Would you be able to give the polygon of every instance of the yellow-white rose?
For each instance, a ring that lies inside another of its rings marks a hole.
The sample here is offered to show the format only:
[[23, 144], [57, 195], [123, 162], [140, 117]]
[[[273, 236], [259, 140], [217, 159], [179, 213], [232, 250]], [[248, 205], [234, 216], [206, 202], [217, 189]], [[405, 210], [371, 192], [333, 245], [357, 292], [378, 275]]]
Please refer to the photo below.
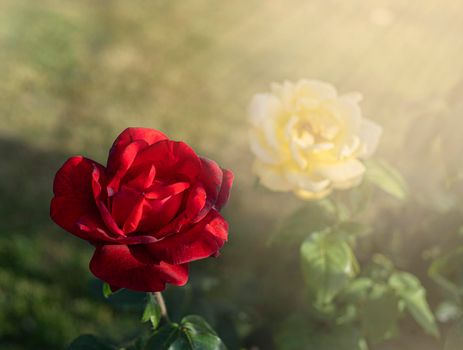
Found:
[[249, 110], [251, 126], [250, 133], [251, 148], [256, 157], [254, 170], [263, 185], [274, 191], [292, 191], [303, 199], [317, 199], [325, 197], [334, 189], [348, 189], [361, 183], [365, 168], [360, 160], [368, 157], [375, 151], [382, 131], [379, 125], [363, 117], [359, 104], [362, 95], [355, 93], [340, 96], [332, 85], [317, 80], [301, 80], [296, 83], [288, 82], [271, 84], [271, 92], [258, 94], [253, 97]]

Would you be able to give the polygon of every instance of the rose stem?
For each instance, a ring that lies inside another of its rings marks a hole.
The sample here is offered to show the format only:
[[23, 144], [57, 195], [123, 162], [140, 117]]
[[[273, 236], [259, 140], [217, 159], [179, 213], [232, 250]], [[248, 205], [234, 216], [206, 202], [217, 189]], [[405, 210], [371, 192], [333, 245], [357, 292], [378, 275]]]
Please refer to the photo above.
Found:
[[166, 305], [163, 297], [161, 292], [154, 292], [153, 295], [160, 308], [162, 317], [165, 318], [166, 321], [170, 322], [170, 320], [168, 316]]

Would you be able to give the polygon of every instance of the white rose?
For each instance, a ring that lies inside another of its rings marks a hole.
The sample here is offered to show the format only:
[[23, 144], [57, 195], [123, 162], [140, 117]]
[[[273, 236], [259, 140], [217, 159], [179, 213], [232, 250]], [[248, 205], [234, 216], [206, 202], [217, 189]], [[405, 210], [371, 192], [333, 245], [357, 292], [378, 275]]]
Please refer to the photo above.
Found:
[[325, 197], [334, 189], [347, 189], [359, 184], [366, 169], [360, 160], [370, 157], [376, 149], [382, 130], [377, 124], [363, 117], [359, 104], [362, 95], [355, 93], [340, 96], [332, 85], [317, 80], [301, 80], [296, 83], [286, 82], [282, 84], [272, 84], [271, 92], [254, 95], [249, 110], [251, 127], [250, 132], [251, 148], [256, 157], [254, 170], [263, 185], [274, 191], [292, 191], [303, 199], [317, 199]]

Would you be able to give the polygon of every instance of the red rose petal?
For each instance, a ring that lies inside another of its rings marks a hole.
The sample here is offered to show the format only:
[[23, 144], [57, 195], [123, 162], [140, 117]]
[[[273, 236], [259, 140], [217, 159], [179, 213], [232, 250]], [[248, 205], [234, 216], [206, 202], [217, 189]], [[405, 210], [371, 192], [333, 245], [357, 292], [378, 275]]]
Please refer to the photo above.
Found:
[[214, 207], [218, 211], [226, 204], [228, 200], [230, 195], [230, 191], [233, 183], [234, 177], [232, 171], [225, 169], [223, 169], [223, 179], [218, 197]]
[[[188, 267], [185, 265], [171, 265], [165, 262], [155, 263], [146, 263], [137, 258], [128, 246], [124, 245], [104, 245], [96, 248], [95, 252], [90, 263], [90, 269], [94, 275], [111, 285], [136, 291], [145, 292], [150, 292], [161, 291], [165, 289], [165, 284], [169, 283], [180, 286], [185, 284], [188, 279]], [[135, 254], [140, 255], [137, 250]]]
[[131, 143], [138, 140], [144, 140], [149, 146], [159, 141], [169, 139], [166, 135], [159, 131], [154, 129], [146, 128], [142, 128], [132, 127], [126, 129], [117, 137], [112, 146], [110, 152], [110, 158], [113, 153], [118, 153], [124, 148]]
[[53, 187], [53, 191], [56, 196], [69, 195], [80, 197], [87, 199], [92, 198], [92, 186], [91, 188], [92, 173], [95, 166], [104, 169], [104, 167], [97, 163], [91, 160], [81, 156], [74, 156], [67, 160], [58, 171], [55, 177]]
[[111, 178], [111, 179], [107, 187], [108, 195], [111, 196], [118, 191], [123, 177], [124, 177], [131, 166], [138, 153], [145, 148], [149, 146], [144, 140], [138, 140], [131, 143], [119, 152], [111, 153], [108, 159], [108, 164], [107, 168], [108, 174]]
[[126, 220], [123, 227], [123, 232], [128, 233], [135, 232], [142, 218], [143, 213], [143, 209], [145, 201], [144, 197], [140, 196]]
[[150, 199], [161, 199], [175, 195], [179, 194], [189, 188], [190, 184], [187, 182], [178, 182], [167, 185], [156, 183], [151, 186], [144, 191], [145, 198]]
[[149, 167], [145, 167], [139, 170], [138, 174], [136, 174], [130, 178], [125, 181], [125, 185], [132, 188], [142, 192], [146, 189], [152, 185], [155, 179], [156, 171], [154, 166]]
[[117, 137], [112, 146], [109, 153], [108, 160], [108, 169], [111, 174], [118, 166], [120, 157], [121, 159], [121, 154], [129, 144], [138, 141], [142, 141], [145, 147], [149, 146], [159, 141], [168, 139], [166, 135], [161, 132], [157, 130], [146, 128], [127, 128]]
[[206, 192], [206, 204], [198, 215], [194, 220], [195, 223], [201, 220], [208, 214], [209, 210], [213, 207], [217, 200], [222, 182], [223, 178], [223, 173], [221, 168], [213, 161], [206, 158], [200, 158], [201, 162], [201, 173], [198, 180], [200, 181], [204, 188]]
[[[83, 239], [91, 241], [105, 240], [111, 236], [106, 232], [106, 228], [99, 218], [99, 212], [94, 199], [92, 188], [92, 176], [94, 168], [104, 169], [100, 164], [80, 156], [69, 158], [58, 171], [55, 177], [53, 189], [55, 195], [51, 202], [50, 213], [51, 217], [59, 226], [73, 234]], [[82, 231], [77, 224], [82, 217], [93, 218], [94, 225], [97, 225], [102, 234], [92, 236], [88, 231]]]
[[155, 234], [156, 238], [161, 238], [167, 235], [178, 232], [186, 225], [193, 221], [204, 207], [206, 202], [206, 194], [205, 190], [201, 184], [201, 186], [197, 184], [189, 190], [188, 198], [186, 199], [186, 203], [183, 211], [174, 219], [167, 225], [163, 227], [157, 232]]
[[102, 189], [101, 180], [105, 185], [106, 181], [101, 179], [104, 173], [97, 167], [94, 167], [92, 174], [92, 185], [94, 200], [99, 210], [102, 219], [106, 226], [110, 231], [116, 235], [124, 235], [123, 231], [118, 227], [115, 221], [111, 215], [106, 205], [107, 201], [107, 196]]
[[135, 168], [139, 166], [150, 166], [154, 165], [156, 169], [156, 179], [169, 182], [189, 180], [189, 182], [194, 183], [198, 177], [201, 167], [199, 158], [191, 148], [186, 144], [182, 142], [178, 142], [167, 140], [162, 140], [146, 148], [139, 152], [134, 161], [132, 166]]
[[119, 236], [116, 238], [112, 236], [104, 229], [105, 225], [104, 223], [98, 215], [92, 215], [88, 214], [81, 217], [76, 221], [75, 226], [78, 230], [80, 237], [86, 240], [95, 245], [96, 244], [116, 242], [118, 238], [123, 238], [126, 236]]
[[167, 197], [159, 199], [150, 199], [158, 197], [156, 195], [150, 196], [150, 193], [142, 193], [132, 188], [126, 186], [122, 186], [121, 190], [114, 195], [112, 206], [112, 214], [119, 226], [123, 228], [123, 233], [128, 234], [136, 231], [145, 232], [155, 232], [172, 220], [177, 213], [183, 200], [183, 196], [181, 191], [188, 187], [189, 183], [178, 183], [164, 189]]
[[110, 285], [109, 284], [112, 293], [114, 293], [121, 289], [121, 288], [116, 286]]
[[152, 255], [161, 260], [173, 264], [181, 264], [200, 259], [209, 257], [217, 253], [227, 239], [228, 235], [228, 225], [224, 218], [216, 211], [212, 209], [204, 219], [185, 232], [173, 234], [156, 243], [145, 245]]
[[142, 210], [142, 215], [137, 228], [141, 232], [148, 232], [152, 233], [157, 231], [169, 223], [175, 216], [178, 212], [183, 200], [183, 195], [181, 194], [176, 195], [161, 199], [151, 199], [145, 198]]
[[140, 201], [143, 200], [142, 194], [138, 191], [132, 188], [126, 186], [122, 186], [121, 188], [112, 198], [111, 214], [114, 219], [119, 227], [124, 227], [125, 223], [135, 207], [139, 206]]

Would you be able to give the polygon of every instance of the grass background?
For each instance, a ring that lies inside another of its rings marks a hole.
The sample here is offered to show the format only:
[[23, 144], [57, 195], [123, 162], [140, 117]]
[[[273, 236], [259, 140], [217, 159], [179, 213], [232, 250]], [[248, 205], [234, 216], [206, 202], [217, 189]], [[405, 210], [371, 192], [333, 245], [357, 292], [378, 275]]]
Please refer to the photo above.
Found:
[[[52, 1], [0, 0], [0, 283], [0, 348], [5, 349], [62, 349], [74, 337], [85, 331], [124, 340], [135, 333], [140, 310], [140, 296], [113, 302], [102, 299], [98, 282], [89, 274], [87, 266], [92, 248], [54, 226], [47, 215], [54, 173], [70, 155], [82, 154], [104, 163], [111, 142], [127, 125], [158, 128], [174, 139], [185, 140], [201, 154], [217, 160], [224, 167], [233, 169], [237, 177], [232, 200], [224, 214], [231, 220], [230, 242], [219, 259], [193, 264], [192, 284], [183, 291], [168, 291], [174, 312], [198, 311], [223, 328], [233, 319], [240, 319], [238, 334], [223, 334], [232, 350], [238, 347], [239, 334], [251, 334], [246, 343], [265, 349], [267, 324], [275, 321], [285, 310], [272, 304], [272, 293], [263, 286], [256, 292], [256, 274], [271, 272], [274, 260], [264, 245], [278, 218], [284, 216], [301, 203], [291, 196], [273, 194], [254, 186], [255, 178], [250, 171], [252, 160], [247, 143], [246, 107], [253, 93], [266, 90], [271, 81], [317, 78], [333, 83], [341, 92], [360, 91], [364, 96], [364, 114], [384, 126], [384, 135], [378, 154], [400, 168], [411, 182], [417, 198], [432, 214], [446, 212], [460, 203], [457, 196], [445, 194], [442, 173], [447, 171], [443, 164], [461, 164], [461, 100], [463, 69], [463, 6], [459, 0], [432, 1], [288, 0], [219, 2], [210, 0], [158, 1]], [[390, 348], [433, 349], [438, 345], [412, 328]], [[421, 272], [426, 266], [417, 253], [408, 260], [405, 247], [394, 249], [398, 261]], [[442, 132], [451, 145], [443, 155], [436, 147], [423, 153], [436, 133]], [[425, 212], [412, 207], [410, 216], [419, 220]], [[403, 240], [416, 241], [415, 228]], [[288, 280], [299, 278], [296, 270]], [[251, 294], [263, 292], [261, 299]]]

